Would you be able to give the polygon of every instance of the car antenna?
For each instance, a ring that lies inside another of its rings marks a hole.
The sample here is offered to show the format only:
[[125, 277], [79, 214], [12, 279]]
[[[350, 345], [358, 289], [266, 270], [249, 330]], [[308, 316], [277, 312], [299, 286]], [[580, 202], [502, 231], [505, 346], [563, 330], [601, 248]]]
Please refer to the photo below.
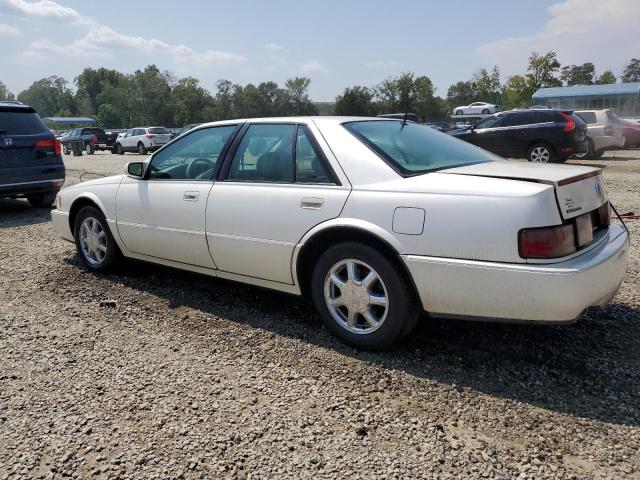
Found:
[[407, 124], [407, 116], [408, 114], [405, 110], [403, 121], [401, 127], [401, 131]]

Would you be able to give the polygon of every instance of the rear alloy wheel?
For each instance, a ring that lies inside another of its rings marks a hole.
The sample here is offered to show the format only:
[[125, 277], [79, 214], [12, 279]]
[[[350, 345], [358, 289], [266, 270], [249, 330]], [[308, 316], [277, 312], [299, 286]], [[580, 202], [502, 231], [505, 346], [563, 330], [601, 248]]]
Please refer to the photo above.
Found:
[[85, 151], [87, 155], [93, 155], [95, 152], [95, 146], [90, 142], [85, 145]]
[[47, 208], [51, 207], [55, 200], [56, 193], [41, 193], [39, 194], [27, 195], [27, 199], [33, 207], [43, 208]]
[[91, 270], [101, 272], [110, 269], [120, 257], [120, 252], [110, 231], [106, 220], [103, 214], [95, 207], [88, 206], [81, 209], [76, 219], [74, 229], [74, 236], [77, 250], [85, 265]]
[[488, 114], [490, 113], [488, 109], [484, 108], [486, 109], [482, 109], [481, 113], [484, 114]]
[[318, 260], [313, 271], [311, 289], [313, 299], [316, 307], [328, 329], [345, 343], [361, 349], [379, 349], [388, 347], [399, 341], [413, 329], [419, 314], [414, 294], [396, 265], [375, 249], [359, 243], [342, 243], [329, 248]]
[[144, 155], [147, 153], [147, 149], [143, 143], [141, 142], [139, 143], [138, 144], [138, 153], [142, 155]]
[[63, 144], [62, 147], [63, 154], [67, 155], [71, 153], [69, 148], [67, 144]]
[[535, 144], [529, 149], [528, 156], [528, 160], [532, 162], [543, 163], [547, 163], [554, 162], [555, 157], [550, 147], [544, 144]]

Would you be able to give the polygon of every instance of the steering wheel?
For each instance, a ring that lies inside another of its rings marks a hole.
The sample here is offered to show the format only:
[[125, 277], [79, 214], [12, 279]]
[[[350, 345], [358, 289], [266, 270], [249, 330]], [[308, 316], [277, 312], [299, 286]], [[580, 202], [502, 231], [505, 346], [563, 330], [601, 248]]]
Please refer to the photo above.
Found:
[[185, 174], [188, 179], [194, 179], [200, 174], [204, 173], [206, 170], [214, 167], [214, 162], [208, 159], [204, 158], [196, 158], [191, 160], [187, 166]]

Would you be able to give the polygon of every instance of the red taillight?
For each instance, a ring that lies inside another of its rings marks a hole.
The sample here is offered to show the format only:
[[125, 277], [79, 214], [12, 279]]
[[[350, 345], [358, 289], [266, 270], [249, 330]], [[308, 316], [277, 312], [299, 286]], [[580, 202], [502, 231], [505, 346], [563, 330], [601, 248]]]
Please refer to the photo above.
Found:
[[559, 112], [560, 116], [564, 118], [567, 122], [563, 130], [565, 132], [572, 132], [575, 128], [575, 122], [572, 120], [570, 116], [562, 112]]
[[519, 231], [519, 252], [521, 257], [526, 258], [545, 259], [560, 258], [571, 254], [576, 251], [576, 246], [574, 228], [573, 224], [560, 225], [560, 226], [526, 229]]
[[61, 144], [58, 138], [51, 140], [41, 140], [36, 142], [35, 147], [36, 149], [45, 151], [48, 153], [52, 152], [57, 155], [61, 153], [62, 149], [61, 148]]
[[97, 141], [97, 135], [94, 134], [91, 138], [91, 142], [95, 143], [93, 144], [97, 143], [98, 139]]
[[145, 137], [148, 138], [153, 138], [156, 136], [153, 134], [146, 134]]

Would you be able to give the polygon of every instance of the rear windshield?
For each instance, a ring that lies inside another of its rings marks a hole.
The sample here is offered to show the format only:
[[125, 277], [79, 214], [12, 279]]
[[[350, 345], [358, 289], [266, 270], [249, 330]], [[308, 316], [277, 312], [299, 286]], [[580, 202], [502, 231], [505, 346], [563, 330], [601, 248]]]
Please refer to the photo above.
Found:
[[153, 127], [148, 129], [149, 133], [154, 134], [170, 134], [170, 133], [166, 128], [162, 127]]
[[585, 123], [589, 124], [593, 124], [597, 123], [596, 117], [596, 113], [594, 112], [580, 112], [575, 114], [582, 119]]
[[499, 160], [500, 158], [486, 151], [424, 125], [412, 123], [404, 123], [400, 121], [372, 121], [345, 122], [344, 127], [367, 145], [402, 175], [407, 176], [453, 167]]
[[47, 132], [48, 130], [40, 118], [36, 113], [30, 112], [0, 111], [0, 134], [7, 135], [32, 135]]

